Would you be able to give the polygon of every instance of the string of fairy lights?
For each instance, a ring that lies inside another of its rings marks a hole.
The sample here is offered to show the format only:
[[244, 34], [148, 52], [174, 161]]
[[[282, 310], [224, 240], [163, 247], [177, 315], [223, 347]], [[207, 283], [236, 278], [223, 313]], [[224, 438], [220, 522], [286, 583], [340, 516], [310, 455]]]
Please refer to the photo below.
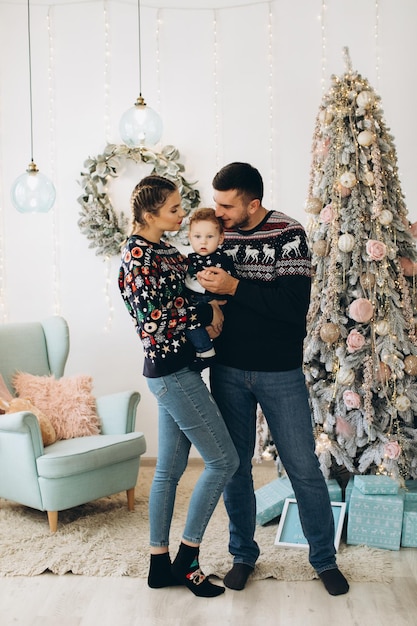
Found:
[[[104, 48], [104, 120], [105, 142], [107, 144], [111, 142], [111, 44], [111, 35], [108, 0], [104, 0], [103, 5]], [[104, 333], [108, 334], [111, 330], [114, 314], [114, 308], [111, 294], [111, 290], [113, 281], [112, 268], [112, 261], [110, 256], [106, 256], [103, 261], [104, 263], [104, 297], [106, 305], [107, 317], [104, 328]]]
[[[48, 97], [49, 131], [49, 163], [51, 180], [56, 180], [56, 108], [55, 85], [55, 50], [53, 21], [54, 11], [54, 7], [49, 7], [46, 18], [47, 20], [48, 45]], [[51, 210], [52, 244], [52, 283], [53, 313], [57, 315], [61, 314], [60, 284], [59, 240], [59, 236], [58, 217], [59, 213], [57, 200]]]
[[214, 116], [214, 144], [216, 168], [218, 170], [221, 164], [221, 159], [220, 138], [221, 134], [220, 123], [220, 98], [219, 75], [219, 52], [218, 29], [218, 11], [214, 9], [213, 14], [213, 74], [214, 92], [213, 96]]
[[275, 166], [275, 146], [276, 146], [274, 121], [275, 119], [274, 92], [274, 49], [273, 45], [274, 41], [273, 24], [273, 7], [272, 2], [269, 2], [268, 9], [268, 22], [267, 26], [268, 30], [268, 104], [269, 130], [269, 148], [270, 170], [270, 182], [269, 186], [270, 192], [269, 206], [274, 208], [274, 188], [276, 179]]
[[321, 37], [321, 87], [323, 94], [326, 90], [327, 76], [327, 47], [326, 24], [326, 19], [327, 5], [326, 0], [322, 0], [321, 5], [320, 21]]
[[[5, 232], [5, 213], [4, 208], [5, 204], [4, 193], [4, 189], [2, 183], [3, 178], [2, 174], [1, 161], [0, 164], [0, 322], [6, 322], [8, 318], [6, 306], [6, 287], [5, 283], [6, 279], [5, 262], [5, 250], [4, 246], [5, 240], [4, 234]], [[0, 128], [2, 127], [1, 122], [2, 115], [1, 104], [0, 102]]]
[[[267, 38], [267, 77], [268, 119], [269, 131], [268, 146], [270, 165], [270, 207], [274, 206], [274, 192], [276, 181], [276, 152], [279, 148], [276, 136], [276, 121], [279, 107], [276, 106], [275, 97], [276, 66], [279, 62], [274, 52], [274, 45], [276, 37], [274, 30], [274, 9], [278, 0], [270, 0], [266, 2], [258, 2], [254, 4], [267, 6], [266, 22]], [[221, 67], [222, 59], [219, 29], [222, 8], [211, 9], [212, 21], [212, 41], [214, 152], [216, 169], [222, 165], [222, 144]], [[52, 181], [57, 177], [56, 118], [56, 98], [55, 77], [58, 70], [56, 66], [54, 21], [54, 7], [53, 2], [47, 9], [48, 70], [49, 155], [50, 169]], [[105, 141], [110, 143], [112, 126], [111, 103], [111, 23], [109, 9], [109, 0], [102, 0], [103, 7], [104, 55], [104, 73], [103, 77], [104, 101], [103, 121]], [[61, 314], [61, 290], [59, 244], [59, 218], [60, 208], [57, 203], [51, 213], [52, 245], [52, 306], [54, 314]], [[5, 208], [8, 204], [5, 197], [7, 195], [1, 185], [2, 178], [0, 175], [0, 321], [8, 320], [6, 280], [8, 271], [5, 255]], [[328, 35], [328, 10], [331, 0], [321, 0], [319, 16], [321, 44], [321, 89], [325, 90], [328, 77]], [[157, 109], [161, 109], [161, 29], [163, 22], [164, 9], [163, 2], [156, 12], [155, 28], [156, 80], [156, 99]], [[381, 0], [374, 0], [374, 23], [373, 27], [375, 54], [376, 86], [379, 90], [381, 69], [380, 22]], [[111, 258], [105, 260], [105, 275], [104, 296], [109, 314], [105, 327], [106, 331], [110, 330], [114, 313], [114, 309], [111, 299], [111, 291], [113, 279]], [[227, 10], [239, 8], [239, 4]]]
[[375, 0], [375, 23], [374, 30], [375, 52], [375, 60], [376, 82], [376, 89], [379, 93], [380, 83], [380, 69], [381, 63], [379, 34], [380, 36], [380, 7], [379, 0]]

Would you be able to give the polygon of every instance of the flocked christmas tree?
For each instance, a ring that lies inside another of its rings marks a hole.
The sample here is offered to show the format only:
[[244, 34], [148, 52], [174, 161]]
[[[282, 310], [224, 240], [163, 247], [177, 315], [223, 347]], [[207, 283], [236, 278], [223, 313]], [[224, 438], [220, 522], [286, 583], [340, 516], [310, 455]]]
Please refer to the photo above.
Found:
[[385, 473], [399, 480], [417, 477], [417, 344], [415, 321], [417, 255], [415, 241], [398, 175], [397, 158], [392, 136], [384, 121], [379, 97], [366, 80], [351, 68], [346, 49], [346, 73], [340, 77], [332, 76], [330, 89], [323, 98], [317, 117], [313, 141], [311, 174], [306, 210], [310, 215], [307, 231], [310, 242], [314, 275], [305, 349], [305, 371], [316, 432], [316, 450], [325, 477], [331, 476], [342, 467], [353, 473]]

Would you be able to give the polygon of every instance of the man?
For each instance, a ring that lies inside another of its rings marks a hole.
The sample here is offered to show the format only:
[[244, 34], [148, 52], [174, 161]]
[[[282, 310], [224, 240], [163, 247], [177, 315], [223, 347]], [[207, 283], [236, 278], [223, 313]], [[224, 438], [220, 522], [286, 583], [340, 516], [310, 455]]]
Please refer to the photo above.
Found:
[[334, 541], [334, 524], [328, 491], [316, 455], [308, 395], [302, 370], [303, 342], [306, 332], [306, 316], [310, 299], [311, 263], [304, 229], [297, 221], [277, 211], [269, 211], [262, 205], [263, 181], [259, 171], [247, 163], [236, 162], [223, 167], [213, 179], [215, 211], [226, 228], [224, 248], [233, 259], [237, 278], [218, 268], [205, 269], [197, 275], [203, 287], [211, 292], [229, 296], [222, 333], [214, 342], [217, 356], [210, 375], [211, 390], [227, 424], [240, 458], [240, 467], [224, 490], [224, 501], [229, 517], [229, 550], [234, 560], [233, 566], [224, 579], [225, 586], [237, 590], [243, 589], [259, 555], [259, 548], [255, 540], [256, 506], [252, 475], [252, 460], [255, 445], [257, 404], [261, 406], [278, 452], [292, 485], [297, 499], [302, 527], [309, 544], [309, 561], [331, 595], [345, 594], [349, 588], [347, 581], [336, 565]]

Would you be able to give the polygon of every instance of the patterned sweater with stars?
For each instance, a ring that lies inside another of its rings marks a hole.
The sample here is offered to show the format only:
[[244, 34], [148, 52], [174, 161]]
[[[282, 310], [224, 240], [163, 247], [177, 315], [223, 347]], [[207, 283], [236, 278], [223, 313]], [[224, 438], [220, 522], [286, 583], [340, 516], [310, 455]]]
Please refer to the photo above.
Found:
[[295, 369], [303, 365], [303, 343], [306, 332], [306, 317], [310, 298], [311, 276], [311, 260], [304, 229], [296, 220], [278, 211], [269, 211], [263, 220], [252, 230], [226, 231], [223, 248], [233, 261], [236, 276], [240, 281], [234, 296], [229, 298], [222, 333], [215, 341], [217, 362], [235, 368], [250, 371], [282, 371]]
[[173, 246], [164, 242], [152, 243], [139, 236], [130, 236], [122, 251], [118, 282], [121, 294], [128, 311], [131, 316], [144, 348], [144, 362], [143, 373], [145, 377], [155, 378], [173, 373], [190, 364], [194, 357], [194, 348], [185, 337], [185, 330], [210, 325], [213, 313], [211, 305], [205, 304], [190, 306], [188, 302], [184, 282], [187, 269], [187, 259]]

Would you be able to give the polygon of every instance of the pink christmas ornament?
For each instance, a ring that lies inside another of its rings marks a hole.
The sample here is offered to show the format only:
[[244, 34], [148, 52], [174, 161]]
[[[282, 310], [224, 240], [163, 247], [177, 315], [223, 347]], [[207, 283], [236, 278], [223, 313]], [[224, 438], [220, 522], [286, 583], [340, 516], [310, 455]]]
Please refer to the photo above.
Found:
[[327, 205], [321, 210], [319, 217], [320, 222], [327, 224], [331, 223], [334, 217], [334, 213], [333, 208], [331, 203]]
[[400, 444], [396, 441], [388, 441], [384, 446], [384, 455], [388, 458], [392, 460], [396, 460], [400, 457], [402, 449], [401, 448]]
[[368, 240], [366, 247], [366, 251], [370, 258], [375, 261], [379, 261], [383, 259], [386, 255], [387, 251], [386, 245], [384, 243], [377, 240]]
[[351, 193], [351, 189], [342, 185], [340, 182], [336, 182], [334, 186], [335, 190], [342, 198], [344, 197], [348, 197]]
[[417, 263], [413, 262], [409, 259], [402, 256], [399, 260], [403, 271], [404, 276], [413, 276], [417, 275]]
[[350, 354], [362, 348], [365, 342], [365, 337], [359, 332], [354, 328], [349, 334], [346, 341], [347, 343], [347, 349]]
[[335, 430], [337, 434], [347, 438], [353, 435], [353, 426], [341, 417], [339, 415], [336, 419], [336, 421]]
[[345, 406], [349, 409], [357, 409], [359, 408], [361, 404], [361, 400], [359, 394], [351, 390], [346, 390], [343, 394], [343, 399]]
[[417, 222], [412, 223], [414, 224], [410, 224], [410, 231], [413, 238], [417, 238]]
[[374, 311], [372, 303], [367, 299], [363, 298], [359, 298], [352, 302], [349, 308], [349, 316], [357, 322], [361, 323], [365, 323], [370, 321], [373, 315]]
[[389, 366], [382, 362], [380, 362], [377, 374], [376, 376], [377, 382], [384, 383], [386, 384], [391, 376], [391, 370]]

